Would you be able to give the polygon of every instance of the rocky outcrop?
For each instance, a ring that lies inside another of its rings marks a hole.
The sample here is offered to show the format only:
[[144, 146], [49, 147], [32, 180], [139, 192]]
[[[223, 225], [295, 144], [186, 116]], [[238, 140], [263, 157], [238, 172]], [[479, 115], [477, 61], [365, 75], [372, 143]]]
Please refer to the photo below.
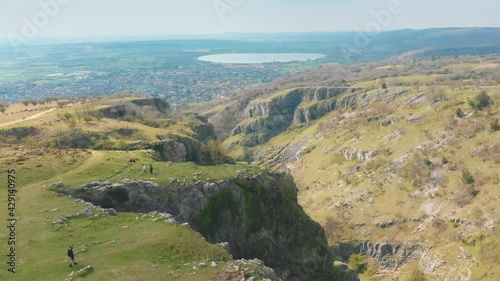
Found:
[[249, 134], [261, 132], [268, 130], [272, 130], [272, 122], [269, 121], [265, 118], [261, 116], [257, 117], [256, 117], [249, 119], [248, 119], [241, 123], [233, 130], [233, 134], [235, 135], [242, 134]]
[[[166, 140], [156, 143], [152, 145], [153, 149], [158, 153], [161, 161], [180, 162], [188, 162], [188, 152], [185, 144], [181, 142], [178, 142], [172, 139], [166, 139]], [[199, 161], [198, 157], [194, 157], [193, 162]], [[191, 147], [193, 146], [188, 146]]]
[[127, 109], [125, 105], [123, 104], [119, 105], [116, 105], [104, 108], [99, 110], [99, 112], [103, 117], [113, 119], [120, 119], [126, 116], [127, 112]]
[[376, 259], [379, 265], [383, 268], [391, 270], [396, 270], [401, 266], [411, 261], [418, 260], [420, 261], [425, 253], [425, 249], [423, 245], [409, 241], [397, 244], [385, 243], [373, 243], [369, 241], [360, 241], [353, 243], [345, 243], [332, 247], [333, 256], [338, 259], [345, 260], [347, 261], [352, 254], [361, 254], [367, 257]]
[[367, 93], [347, 95], [344, 96], [339, 100], [338, 105], [339, 108], [351, 108], [357, 106], [365, 107], [373, 103], [378, 102], [388, 103], [405, 94], [410, 92], [407, 90], [383, 90], [373, 93]]
[[[263, 143], [286, 129], [293, 124], [300, 124], [313, 121], [321, 117], [335, 109], [336, 105], [336, 97], [344, 93], [350, 93], [356, 90], [352, 88], [334, 87], [312, 87], [308, 88], [301, 88], [289, 90], [275, 95], [265, 99], [255, 101], [249, 104], [244, 112], [245, 120], [238, 125], [232, 132], [232, 135], [244, 134], [252, 137], [253, 141], [244, 140], [240, 141], [239, 145], [246, 146], [254, 146]], [[256, 138], [253, 134], [258, 134], [261, 138]]]
[[346, 160], [350, 161], [357, 160], [365, 162], [371, 159], [377, 155], [384, 152], [389, 152], [389, 150], [388, 150], [366, 151], [357, 149], [353, 149], [345, 148], [340, 150], [340, 153], [344, 156]]
[[160, 136], [161, 140], [157, 142], [144, 145], [142, 146], [146, 149], [153, 149], [158, 155], [160, 161], [181, 162], [193, 162], [200, 165], [204, 165], [211, 162], [210, 156], [205, 153], [202, 143], [195, 139], [190, 137], [172, 134]]
[[335, 98], [329, 99], [322, 101], [309, 103], [305, 105], [300, 107], [295, 111], [293, 123], [296, 124], [308, 123], [318, 119], [323, 116], [335, 109], [337, 100]]
[[188, 184], [172, 183], [161, 187], [151, 182], [127, 182], [116, 184], [102, 182], [92, 183], [65, 193], [105, 208], [112, 208], [120, 212], [139, 212], [144, 213], [156, 211], [172, 214], [176, 221], [187, 222], [191, 227], [199, 232], [208, 240], [214, 243], [228, 242], [231, 254], [236, 258], [260, 259], [273, 268], [284, 280], [331, 280], [332, 261], [324, 232], [320, 225], [309, 218], [297, 202], [297, 189], [290, 175], [262, 172], [258, 175], [253, 175], [213, 182], [200, 182]]
[[122, 119], [128, 116], [137, 117], [144, 113], [139, 111], [147, 111], [152, 110], [156, 111], [160, 113], [165, 113], [170, 107], [167, 101], [162, 99], [156, 98], [146, 98], [144, 99], [136, 99], [129, 102], [125, 102], [120, 104], [110, 106], [99, 110], [98, 112], [104, 117], [114, 119]]
[[131, 103], [136, 105], [142, 107], [148, 106], [153, 107], [160, 112], [164, 112], [168, 109], [170, 108], [170, 104], [164, 99], [156, 98], [143, 98], [145, 99], [140, 99], [132, 100]]
[[243, 260], [238, 260], [229, 262], [222, 272], [218, 273], [216, 276], [216, 280], [243, 281], [254, 281], [258, 280], [269, 281], [275, 281], [280, 280], [276, 275], [273, 269], [265, 266], [263, 262], [257, 259], [249, 260], [241, 259]]

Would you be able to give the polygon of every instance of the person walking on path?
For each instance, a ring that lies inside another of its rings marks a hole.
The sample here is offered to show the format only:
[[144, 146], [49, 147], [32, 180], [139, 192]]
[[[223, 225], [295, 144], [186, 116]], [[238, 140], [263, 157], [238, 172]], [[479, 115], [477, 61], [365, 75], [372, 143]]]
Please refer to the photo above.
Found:
[[70, 246], [69, 247], [67, 253], [68, 257], [71, 258], [71, 262], [69, 266], [72, 267], [73, 265], [77, 265], [78, 264], [75, 260], [74, 254], [73, 251], [73, 245], [72, 245]]
[[150, 166], [150, 174], [153, 174], [153, 168], [152, 164], [148, 165]]

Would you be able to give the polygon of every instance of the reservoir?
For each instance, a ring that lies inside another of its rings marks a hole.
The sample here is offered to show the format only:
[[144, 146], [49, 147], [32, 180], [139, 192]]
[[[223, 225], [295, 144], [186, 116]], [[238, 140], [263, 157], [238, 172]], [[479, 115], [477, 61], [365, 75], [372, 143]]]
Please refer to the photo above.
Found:
[[238, 53], [234, 53], [230, 54], [226, 54], [208, 55], [197, 58], [202, 61], [217, 63], [238, 64], [249, 64], [272, 63], [281, 63], [299, 61], [303, 61], [314, 60], [326, 57], [326, 55], [317, 53]]

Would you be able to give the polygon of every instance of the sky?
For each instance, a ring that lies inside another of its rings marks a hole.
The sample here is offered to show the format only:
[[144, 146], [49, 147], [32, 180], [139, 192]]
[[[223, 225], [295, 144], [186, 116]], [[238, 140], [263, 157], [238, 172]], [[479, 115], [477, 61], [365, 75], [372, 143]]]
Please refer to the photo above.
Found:
[[495, 0], [0, 0], [0, 36], [3, 40], [26, 41], [52, 37], [76, 38], [80, 37], [139, 36], [179, 34], [217, 34], [230, 32], [247, 33], [274, 32], [365, 31], [385, 31], [409, 28], [418, 29], [441, 27], [500, 27], [500, 0]]

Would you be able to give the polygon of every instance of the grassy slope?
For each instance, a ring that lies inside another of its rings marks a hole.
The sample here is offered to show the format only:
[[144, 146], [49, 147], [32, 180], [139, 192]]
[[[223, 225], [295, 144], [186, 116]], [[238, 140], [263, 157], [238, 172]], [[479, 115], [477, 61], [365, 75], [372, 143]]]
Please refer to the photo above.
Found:
[[[113, 119], [105, 118], [98, 120], [94, 117], [90, 122], [85, 122], [83, 118], [87, 109], [91, 111], [126, 102], [134, 98], [112, 99], [100, 99], [88, 101], [84, 104], [80, 103], [70, 104], [61, 108], [54, 102], [48, 104], [32, 106], [34, 105], [13, 104], [9, 107], [5, 114], [0, 115], [0, 129], [6, 130], [18, 127], [35, 127], [38, 131], [33, 137], [29, 137], [24, 141], [29, 144], [47, 144], [52, 140], [58, 139], [61, 135], [72, 131], [71, 122], [66, 121], [63, 117], [67, 113], [71, 114], [76, 124], [74, 128], [83, 132], [102, 133], [108, 134], [110, 141], [115, 143], [119, 140], [123, 140], [125, 143], [136, 142], [146, 140], [156, 140], [157, 135], [162, 135], [169, 133], [192, 136], [195, 134], [186, 121], [177, 122], [166, 129], [150, 127], [136, 122], [130, 122]], [[119, 129], [127, 129], [135, 132], [129, 136], [124, 136], [114, 132]], [[79, 121], [75, 112], [80, 112], [82, 117]]]
[[[199, 167], [193, 164], [174, 164], [161, 170], [160, 164], [152, 161], [146, 152], [81, 152], [67, 153], [57, 156], [57, 151], [47, 150], [47, 154], [39, 157], [31, 157], [20, 164], [16, 162], [9, 164], [2, 162], [0, 167], [4, 174], [7, 169], [16, 169], [18, 176], [18, 186], [16, 215], [20, 217], [17, 227], [17, 253], [18, 257], [17, 274], [10, 275], [5, 264], [0, 265], [0, 278], [11, 280], [63, 280], [71, 271], [80, 269], [91, 264], [95, 270], [84, 279], [89, 280], [212, 280], [225, 264], [221, 264], [215, 269], [209, 266], [199, 269], [198, 264], [208, 259], [219, 261], [226, 261], [230, 258], [222, 247], [209, 244], [197, 233], [184, 226], [168, 224], [161, 221], [153, 222], [150, 217], [139, 219], [137, 214], [120, 214], [115, 217], [110, 216], [90, 217], [70, 219], [66, 225], [59, 227], [51, 222], [59, 217], [77, 213], [85, 209], [85, 205], [75, 203], [74, 199], [58, 195], [49, 189], [53, 182], [62, 181], [68, 185], [76, 185], [104, 178], [116, 182], [123, 178], [140, 179], [150, 179], [150, 175], [145, 175], [140, 172], [142, 162], [152, 163], [157, 168], [154, 176], [159, 183], [173, 177], [192, 180], [195, 173], [200, 177], [209, 177], [213, 179], [230, 177], [236, 174], [244, 166]], [[66, 250], [69, 244], [74, 244], [79, 265], [70, 269], [66, 254]], [[16, 152], [21, 155], [39, 154], [41, 149], [26, 147]], [[137, 169], [124, 167], [130, 156], [140, 158]], [[16, 147], [12, 146], [2, 148], [2, 154], [12, 153]], [[7, 207], [6, 196], [2, 196], [0, 204]], [[0, 239], [6, 241], [7, 233], [1, 232]], [[2, 211], [1, 220], [5, 222], [7, 213]], [[8, 193], [3, 185], [2, 194]], [[46, 174], [43, 171], [60, 171]], [[2, 251], [2, 256], [7, 248], [5, 244]], [[54, 152], [57, 159], [51, 158]], [[40, 163], [45, 166], [36, 168]]]
[[[455, 278], [460, 274], [467, 276], [471, 267], [471, 280], [496, 280], [500, 275], [500, 268], [496, 264], [499, 252], [489, 253], [487, 249], [500, 243], [495, 233], [484, 229], [485, 224], [492, 223], [498, 228], [499, 206], [499, 132], [490, 132], [490, 121], [499, 117], [498, 106], [494, 106], [489, 113], [483, 111], [474, 113], [467, 104], [468, 100], [474, 98], [482, 88], [498, 103], [498, 85], [486, 84], [479, 86], [477, 81], [461, 80], [462, 90], [442, 83], [445, 74], [423, 75], [418, 73], [386, 79], [390, 90], [408, 90], [409, 94], [388, 104], [376, 103], [366, 108], [350, 109], [332, 113], [317, 121], [302, 128], [282, 133], [266, 144], [252, 149], [265, 159], [273, 158], [280, 147], [307, 141], [303, 148], [305, 154], [297, 161], [288, 164], [300, 189], [299, 200], [310, 216], [325, 225], [331, 244], [342, 241], [369, 240], [376, 242], [399, 242], [411, 239], [433, 247], [432, 253], [442, 253], [447, 265], [429, 278]], [[438, 70], [449, 69], [463, 73], [492, 66], [486, 58], [473, 63], [457, 64], [452, 60]], [[345, 149], [356, 151], [384, 151], [369, 161], [346, 160], [340, 151]], [[408, 218], [418, 218], [421, 222], [408, 222], [384, 229], [374, 226], [378, 223], [403, 220]], [[376, 87], [381, 84], [378, 80], [361, 81], [352, 87]], [[462, 174], [467, 169], [476, 179], [472, 186], [464, 183]], [[406, 104], [407, 96], [414, 96], [425, 94], [422, 102], [411, 105]], [[433, 91], [445, 94], [446, 100], [432, 101]], [[468, 114], [466, 118], [458, 118], [453, 115], [459, 107]], [[454, 224], [449, 221], [453, 218], [467, 219], [467, 224]], [[461, 248], [465, 253], [474, 255], [474, 259], [460, 259]], [[409, 278], [408, 272], [413, 264], [400, 271], [402, 278]], [[383, 128], [381, 121], [402, 119]], [[381, 116], [381, 120], [369, 122], [368, 117]], [[424, 163], [426, 158], [434, 164], [428, 168]], [[475, 197], [470, 195], [470, 190], [476, 190], [480, 193]], [[473, 152], [488, 146], [490, 151]], [[240, 150], [231, 152], [236, 156], [244, 151]], [[400, 65], [384, 67], [398, 69]], [[443, 158], [449, 162], [443, 165]], [[423, 86], [412, 86], [416, 83]]]
[[[173, 178], [183, 182], [208, 179], [215, 180], [234, 177], [243, 169], [254, 171], [245, 166], [235, 165], [201, 167], [191, 163], [171, 164], [153, 161], [151, 151], [130, 151], [55, 150], [34, 145], [45, 143], [62, 132], [71, 130], [69, 124], [60, 118], [65, 113], [75, 114], [76, 110], [82, 112], [88, 107], [79, 103], [59, 109], [56, 103], [46, 105], [26, 106], [19, 104], [11, 105], [5, 114], [0, 116], [0, 124], [4, 124], [3, 129], [35, 125], [39, 130], [33, 138], [28, 138], [23, 145], [1, 145], [0, 150], [2, 161], [0, 168], [5, 175], [8, 169], [15, 169], [18, 187], [16, 216], [20, 217], [17, 227], [17, 252], [18, 258], [17, 273], [13, 275], [8, 274], [6, 264], [0, 264], [0, 278], [7, 277], [11, 280], [62, 280], [73, 270], [77, 270], [91, 264], [95, 270], [84, 279], [91, 280], [212, 280], [225, 264], [220, 264], [216, 269], [209, 266], [199, 268], [198, 264], [206, 260], [226, 261], [230, 258], [221, 246], [208, 244], [199, 234], [186, 227], [165, 223], [161, 221], [153, 222], [151, 217], [141, 218], [136, 214], [120, 214], [116, 217], [106, 216], [69, 219], [68, 224], [60, 227], [51, 223], [58, 218], [80, 212], [85, 209], [85, 205], [75, 203], [74, 199], [58, 195], [49, 188], [54, 182], [63, 182], [68, 188], [98, 180], [119, 182], [124, 179], [153, 181], [159, 184], [167, 183]], [[181, 121], [166, 129], [158, 129], [135, 123], [104, 118], [76, 124], [76, 128], [84, 131], [105, 132], [126, 128], [136, 130], [126, 141], [138, 141], [146, 139], [154, 139], [156, 135], [169, 133], [193, 134], [188, 125]], [[69, 244], [74, 244], [79, 265], [74, 268], [68, 267], [66, 251]], [[96, 109], [122, 102], [122, 100], [102, 99], [89, 107]], [[155, 166], [153, 175], [140, 172], [142, 164]], [[138, 163], [130, 165], [128, 158], [138, 158]], [[2, 212], [1, 219], [6, 222], [7, 212]], [[0, 200], [2, 205], [7, 206], [6, 196]], [[8, 234], [1, 232], [0, 239], [5, 240]], [[2, 193], [7, 194], [4, 185]]]

